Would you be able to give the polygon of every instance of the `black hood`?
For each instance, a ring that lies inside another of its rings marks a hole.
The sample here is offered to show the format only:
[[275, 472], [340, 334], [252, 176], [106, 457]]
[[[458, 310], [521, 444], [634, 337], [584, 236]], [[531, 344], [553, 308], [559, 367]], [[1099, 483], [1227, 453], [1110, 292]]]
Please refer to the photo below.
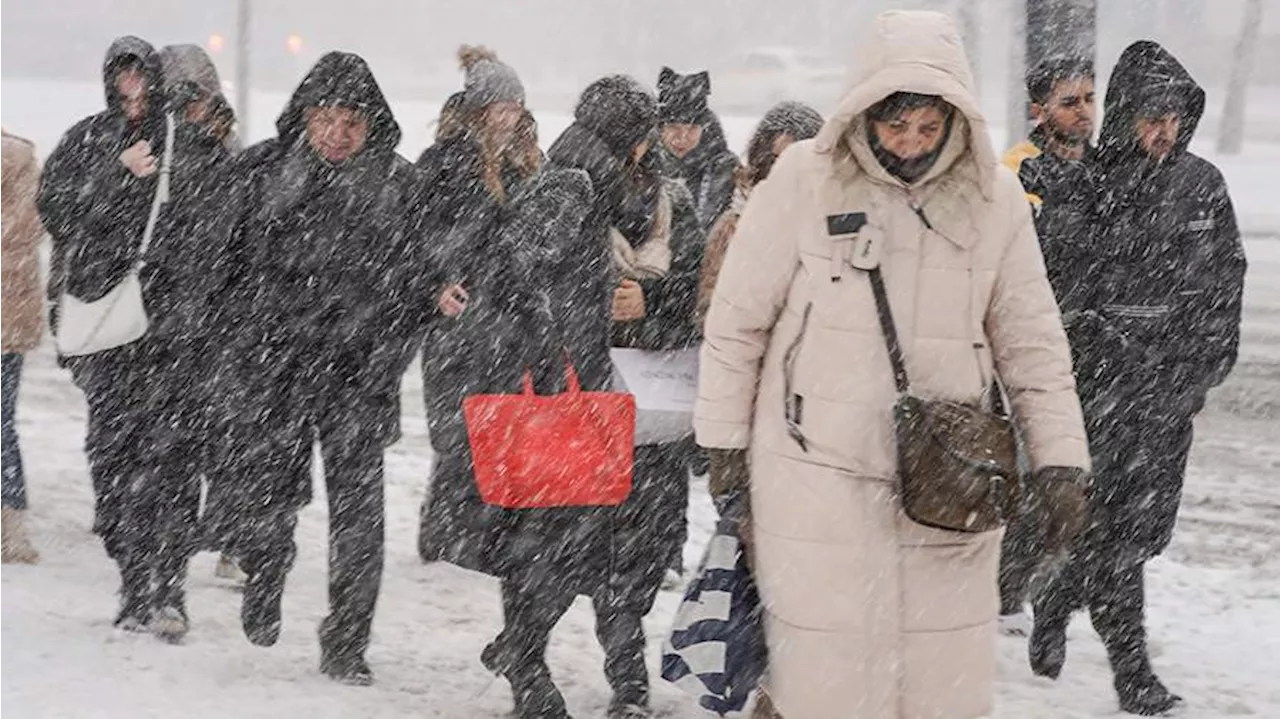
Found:
[[401, 140], [401, 130], [376, 80], [364, 59], [352, 53], [330, 52], [320, 58], [296, 89], [276, 123], [279, 143], [288, 148], [305, 133], [307, 108], [324, 106], [357, 107], [364, 112], [369, 122], [369, 134], [365, 148], [381, 152], [393, 152]]
[[104, 90], [108, 110], [114, 113], [121, 113], [121, 100], [115, 86], [115, 79], [122, 66], [135, 59], [140, 64], [143, 74], [147, 79], [148, 119], [162, 118], [165, 106], [163, 67], [160, 55], [151, 44], [135, 36], [124, 36], [115, 40], [108, 49], [102, 66]]
[[1152, 106], [1174, 109], [1181, 115], [1181, 125], [1172, 157], [1185, 152], [1193, 137], [1204, 111], [1205, 93], [1179, 61], [1158, 43], [1151, 41], [1139, 41], [1129, 46], [1122, 54], [1111, 76], [1105, 99], [1105, 114], [1098, 145], [1098, 159], [1105, 165], [1115, 165], [1139, 152], [1134, 124], [1140, 110]]

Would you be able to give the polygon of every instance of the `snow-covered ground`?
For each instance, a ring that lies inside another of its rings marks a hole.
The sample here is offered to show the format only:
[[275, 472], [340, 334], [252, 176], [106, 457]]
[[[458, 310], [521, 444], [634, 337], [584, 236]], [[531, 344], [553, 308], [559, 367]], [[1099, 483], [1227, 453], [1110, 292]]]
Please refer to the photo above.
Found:
[[[201, 555], [192, 566], [189, 599], [194, 628], [184, 647], [170, 646], [148, 636], [124, 635], [110, 628], [118, 576], [90, 531], [91, 491], [81, 448], [85, 415], [83, 400], [45, 347], [30, 357], [22, 389], [19, 423], [33, 504], [30, 521], [44, 560], [39, 566], [5, 566], [2, 575], [2, 707], [13, 717], [309, 716], [314, 717], [500, 717], [509, 709], [509, 692], [482, 669], [477, 655], [501, 624], [497, 587], [492, 580], [444, 565], [422, 566], [414, 549], [418, 508], [431, 461], [417, 375], [410, 372], [404, 386], [404, 439], [388, 451], [388, 558], [370, 660], [379, 681], [373, 688], [340, 687], [318, 675], [315, 626], [325, 609], [326, 507], [318, 500], [303, 512], [299, 533], [299, 557], [285, 596], [285, 628], [279, 646], [266, 651], [247, 644], [238, 625], [239, 594], [212, 579], [213, 556]], [[1280, 421], [1280, 241], [1253, 241], [1241, 364], [1228, 383], [1215, 392], [1199, 424], [1182, 521], [1171, 551], [1151, 565], [1149, 622], [1158, 665], [1170, 685], [1189, 699], [1188, 717], [1280, 716], [1276, 658], [1280, 651]], [[1102, 648], [1083, 617], [1071, 627], [1071, 656], [1063, 679], [1055, 685], [1032, 677], [1020, 641], [1001, 638], [1000, 717], [1007, 719], [1110, 716], [1116, 712]], [[588, 603], [580, 601], [557, 629], [550, 653], [553, 670], [577, 716], [601, 716], [608, 699]], [[693, 491], [687, 561], [693, 564], [708, 536], [714, 514], [701, 483]], [[655, 705], [675, 718], [704, 716], [686, 697], [654, 676]], [[679, 596], [665, 592], [648, 621], [653, 665]]]
[[[184, 646], [169, 646], [147, 636], [123, 635], [110, 628], [118, 576], [90, 531], [91, 492], [83, 455], [84, 403], [46, 346], [27, 359], [18, 419], [33, 506], [29, 520], [44, 561], [38, 567], [5, 566], [0, 577], [0, 707], [15, 717], [394, 717], [500, 717], [510, 709], [509, 691], [480, 667], [478, 653], [500, 626], [499, 596], [494, 581], [443, 565], [422, 566], [414, 549], [417, 514], [430, 464], [419, 378], [411, 371], [404, 386], [404, 439], [388, 451], [387, 565], [369, 660], [379, 679], [371, 689], [338, 686], [318, 675], [315, 627], [325, 610], [326, 506], [318, 500], [303, 512], [299, 530], [299, 557], [285, 596], [285, 626], [279, 645], [267, 651], [250, 645], [239, 631], [239, 595], [212, 579], [213, 556], [202, 555], [193, 563], [188, 600], [195, 627]], [[1241, 363], [1228, 383], [1214, 393], [1200, 421], [1180, 529], [1167, 555], [1151, 564], [1149, 621], [1158, 667], [1169, 685], [1188, 699], [1188, 718], [1280, 717], [1276, 659], [1280, 651], [1280, 443], [1280, 242], [1256, 239], [1248, 247], [1251, 262]], [[1117, 714], [1102, 646], [1082, 616], [1071, 628], [1070, 658], [1063, 679], [1055, 685], [1031, 676], [1020, 641], [1001, 638], [1000, 718], [1004, 719], [1096, 717]], [[549, 652], [553, 671], [576, 717], [602, 716], [608, 699], [588, 603], [580, 601], [559, 626]], [[40, 141], [43, 153], [76, 116], [93, 111], [101, 96], [85, 91], [76, 105], [49, 95], [43, 110], [16, 110], [13, 101], [39, 102], [41, 88], [5, 81], [5, 126]], [[1280, 215], [1263, 191], [1280, 150], [1266, 146], [1226, 172], [1241, 207], [1263, 218], [1265, 228], [1280, 229]], [[411, 155], [425, 145], [434, 104], [395, 103], [407, 136], [402, 150]], [[687, 562], [696, 562], [714, 518], [704, 486], [695, 484]], [[654, 676], [655, 706], [671, 717], [705, 717], [687, 697]], [[679, 596], [665, 592], [648, 621], [652, 668]], [[250, 138], [265, 136], [278, 101], [262, 97]], [[753, 121], [730, 118], [725, 127], [733, 147], [743, 147]], [[564, 113], [539, 113], [544, 139], [551, 140], [569, 120]]]

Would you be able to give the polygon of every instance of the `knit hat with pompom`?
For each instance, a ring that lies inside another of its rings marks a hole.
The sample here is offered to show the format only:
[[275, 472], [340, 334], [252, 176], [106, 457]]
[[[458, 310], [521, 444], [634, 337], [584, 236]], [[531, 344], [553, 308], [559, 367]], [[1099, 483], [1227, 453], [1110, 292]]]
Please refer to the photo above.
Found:
[[498, 60], [496, 53], [486, 47], [464, 45], [458, 49], [459, 62], [465, 73], [464, 91], [466, 107], [473, 110], [479, 110], [498, 102], [515, 102], [523, 105], [525, 101], [525, 90], [515, 70], [508, 65]]

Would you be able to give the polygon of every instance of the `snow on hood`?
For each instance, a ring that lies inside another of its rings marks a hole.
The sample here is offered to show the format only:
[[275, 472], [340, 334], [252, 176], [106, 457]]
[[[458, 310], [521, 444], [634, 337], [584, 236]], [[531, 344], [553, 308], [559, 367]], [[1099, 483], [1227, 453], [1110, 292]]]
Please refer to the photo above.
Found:
[[1122, 160], [1137, 149], [1137, 139], [1134, 125], [1137, 114], [1144, 105], [1153, 102], [1171, 102], [1178, 106], [1182, 120], [1174, 150], [1175, 155], [1186, 151], [1195, 133], [1205, 108], [1205, 92], [1180, 62], [1162, 46], [1152, 41], [1140, 41], [1132, 44], [1123, 52], [1111, 75], [1105, 99], [1105, 112], [1098, 145], [1100, 163], [1109, 164]]
[[941, 13], [920, 11], [889, 11], [879, 15], [868, 32], [859, 42], [841, 101], [816, 138], [816, 148], [821, 152], [833, 152], [844, 140], [857, 144], [862, 133], [849, 130], [862, 128], [862, 115], [874, 104], [898, 91], [940, 96], [960, 111], [948, 145], [929, 176], [941, 174], [968, 148], [976, 166], [979, 184], [985, 196], [991, 195], [997, 163], [988, 132], [987, 123], [975, 97], [975, 83], [958, 31], [949, 17]]

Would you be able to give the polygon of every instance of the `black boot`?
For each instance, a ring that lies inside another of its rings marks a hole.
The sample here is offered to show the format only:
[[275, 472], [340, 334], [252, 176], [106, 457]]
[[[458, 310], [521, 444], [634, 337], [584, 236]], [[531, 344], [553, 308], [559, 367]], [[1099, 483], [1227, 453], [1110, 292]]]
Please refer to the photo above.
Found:
[[244, 587], [241, 613], [242, 627], [245, 635], [252, 644], [265, 647], [273, 646], [278, 640], [280, 634], [282, 621], [281, 602], [284, 589], [285, 573], [274, 569], [259, 569], [249, 574], [249, 578]]
[[362, 657], [346, 655], [334, 651], [326, 650], [322, 645], [320, 671], [334, 681], [351, 686], [371, 686], [374, 682], [374, 676], [371, 669]]
[[1030, 666], [1035, 675], [1055, 680], [1060, 676], [1066, 659], [1066, 634], [1069, 621], [1069, 614], [1066, 618], [1054, 617], [1043, 617], [1036, 613], [1033, 628], [1028, 644], [1028, 653]]
[[649, 709], [649, 696], [648, 673], [644, 655], [645, 643], [641, 616], [634, 612], [602, 607], [597, 609], [596, 634], [606, 655], [604, 668], [607, 679], [613, 691], [613, 695], [607, 715], [609, 719], [634, 719], [651, 716]]
[[349, 633], [343, 631], [331, 617], [326, 617], [319, 626], [318, 633], [321, 652], [320, 671], [334, 681], [353, 686], [371, 686], [374, 682], [373, 672], [363, 658], [363, 645], [352, 642]]
[[123, 550], [118, 553], [118, 566], [121, 576], [120, 607], [113, 624], [116, 628], [131, 632], [147, 632], [151, 620], [153, 601], [153, 594], [150, 569], [145, 563], [134, 561], [133, 552]]
[[514, 716], [518, 719], [570, 719], [563, 697], [551, 678], [549, 669], [544, 661], [533, 661], [518, 667], [511, 668], [506, 674], [511, 686], [515, 707]]
[[1176, 708], [1183, 702], [1182, 698], [1170, 692], [1151, 671], [1115, 676], [1115, 686], [1122, 711], [1141, 716], [1159, 716], [1164, 715]]

